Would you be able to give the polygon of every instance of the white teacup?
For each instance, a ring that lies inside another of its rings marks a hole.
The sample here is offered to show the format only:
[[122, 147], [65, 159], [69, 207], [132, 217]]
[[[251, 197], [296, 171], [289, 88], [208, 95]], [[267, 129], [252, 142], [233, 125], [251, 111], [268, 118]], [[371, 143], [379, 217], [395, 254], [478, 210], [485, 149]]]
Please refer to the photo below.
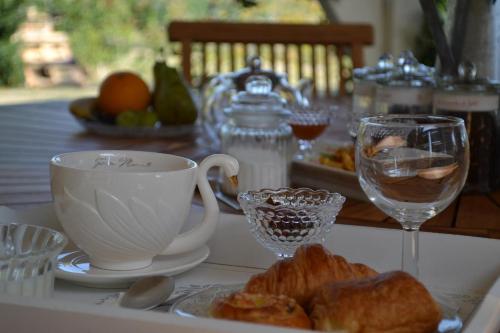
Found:
[[[193, 161], [179, 156], [148, 152], [132, 151], [84, 151], [58, 155], [52, 158], [50, 167], [51, 173], [51, 186], [56, 213], [65, 231], [78, 247], [88, 254], [91, 264], [104, 269], [121, 270], [137, 269], [150, 265], [154, 256], [161, 254], [175, 254], [193, 250], [205, 244], [214, 232], [219, 216], [218, 204], [207, 180], [206, 173], [212, 166], [222, 166], [227, 176], [236, 176], [239, 168], [237, 160], [230, 156], [218, 154], [207, 157], [199, 166]], [[187, 232], [179, 234], [190, 210], [192, 197], [197, 183], [205, 206], [205, 215], [202, 223]]]

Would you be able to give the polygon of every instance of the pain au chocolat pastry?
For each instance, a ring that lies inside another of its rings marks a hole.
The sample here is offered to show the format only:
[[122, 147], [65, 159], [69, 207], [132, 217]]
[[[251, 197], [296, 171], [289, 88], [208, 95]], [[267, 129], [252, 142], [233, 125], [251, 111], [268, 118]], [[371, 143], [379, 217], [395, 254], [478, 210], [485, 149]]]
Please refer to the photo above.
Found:
[[251, 294], [240, 292], [236, 292], [225, 298], [216, 299], [212, 305], [211, 312], [212, 316], [216, 318], [241, 321], [287, 327], [310, 329], [311, 325], [310, 321], [303, 309], [296, 301], [283, 295], [273, 295]]
[[246, 292], [253, 293], [281, 295], [285, 295], [294, 299], [300, 304], [305, 307], [315, 291], [325, 283], [363, 278], [379, 274], [364, 264], [352, 264], [346, 261], [343, 257], [331, 254], [322, 246], [318, 244], [302, 245], [297, 249], [293, 257], [279, 261], [274, 264], [265, 272], [251, 277], [244, 289]]
[[377, 276], [360, 280], [354, 280], [337, 283], [331, 283], [320, 288], [312, 299], [309, 306], [310, 316], [314, 329], [324, 331], [344, 330], [350, 333], [376, 333], [380, 332], [401, 333], [434, 333], [441, 319], [441, 313], [440, 309], [424, 286], [409, 274], [399, 271], [381, 274]]

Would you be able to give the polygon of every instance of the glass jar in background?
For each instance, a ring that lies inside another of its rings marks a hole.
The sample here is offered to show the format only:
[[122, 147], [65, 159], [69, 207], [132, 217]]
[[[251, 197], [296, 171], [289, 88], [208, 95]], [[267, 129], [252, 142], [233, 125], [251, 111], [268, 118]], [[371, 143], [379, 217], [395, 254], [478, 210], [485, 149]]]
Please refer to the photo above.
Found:
[[434, 85], [433, 73], [433, 69], [418, 63], [416, 59], [410, 51], [404, 51], [399, 57], [397, 61], [397, 67], [389, 74], [377, 80], [375, 99], [375, 114], [432, 114], [432, 98]]
[[[496, 157], [495, 162], [495, 189], [500, 189], [500, 103], [497, 110], [496, 119], [496, 148], [495, 153]], [[490, 83], [498, 96], [500, 96], [500, 82], [490, 82]]]
[[497, 91], [485, 80], [476, 77], [476, 70], [475, 65], [469, 62], [459, 65], [459, 77], [441, 81], [434, 94], [434, 114], [459, 117], [464, 119], [470, 145], [470, 165], [468, 177], [464, 189], [466, 191], [477, 191], [485, 193], [493, 190], [499, 182], [500, 172], [500, 166], [498, 156], [500, 152], [497, 116], [499, 104], [499, 96]]
[[227, 120], [221, 127], [221, 138], [222, 152], [236, 158], [240, 165], [237, 191], [223, 176], [222, 191], [227, 194], [232, 195], [251, 190], [259, 190], [263, 188], [279, 188], [289, 186], [289, 169], [293, 151], [292, 142], [292, 131], [286, 120], [292, 115], [289, 110], [285, 108], [285, 101], [277, 94], [272, 91], [272, 83], [266, 76], [252, 76], [247, 79], [245, 91], [240, 92], [233, 98], [231, 106], [224, 111]]
[[382, 79], [394, 69], [394, 64], [392, 55], [388, 54], [383, 54], [379, 59], [376, 66], [370, 67], [357, 68], [353, 70], [354, 84], [352, 98], [352, 111], [350, 115], [349, 128], [349, 133], [351, 137], [355, 138], [358, 130], [360, 119], [374, 114], [374, 107], [376, 88], [376, 81]]
[[67, 243], [67, 238], [61, 233], [51, 229], [33, 225], [19, 224], [8, 224], [4, 225], [0, 225], [0, 294], [46, 298], [52, 296], [54, 287], [54, 272], [56, 268], [56, 263], [58, 255]]

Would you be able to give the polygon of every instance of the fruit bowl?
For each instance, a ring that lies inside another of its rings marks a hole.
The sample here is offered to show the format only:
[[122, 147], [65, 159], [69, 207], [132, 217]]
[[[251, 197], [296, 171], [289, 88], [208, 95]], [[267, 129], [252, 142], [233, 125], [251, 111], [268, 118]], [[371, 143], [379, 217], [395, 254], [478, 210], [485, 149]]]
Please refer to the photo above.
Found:
[[173, 125], [165, 126], [158, 123], [154, 126], [137, 126], [131, 127], [119, 126], [115, 124], [107, 122], [97, 117], [96, 106], [96, 102], [97, 98], [93, 97], [87, 97], [74, 100], [69, 104], [69, 110], [80, 125], [90, 132], [101, 135], [119, 137], [134, 137], [167, 138], [171, 138], [196, 134], [198, 127], [196, 124], [178, 125]]

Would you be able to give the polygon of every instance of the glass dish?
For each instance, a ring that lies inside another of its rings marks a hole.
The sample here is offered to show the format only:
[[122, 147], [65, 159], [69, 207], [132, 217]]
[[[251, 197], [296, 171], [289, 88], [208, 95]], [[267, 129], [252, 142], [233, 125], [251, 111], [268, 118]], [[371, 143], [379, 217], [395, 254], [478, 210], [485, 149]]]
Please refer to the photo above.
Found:
[[[232, 293], [242, 289], [245, 284], [237, 284], [235, 285], [220, 285], [211, 287], [180, 299], [170, 308], [170, 312], [179, 316], [192, 318], [197, 317], [211, 318], [210, 311], [212, 302], [217, 298], [229, 296]], [[438, 302], [443, 313], [443, 317], [436, 333], [451, 333], [460, 332], [463, 325], [461, 318], [458, 315], [456, 309], [443, 305], [439, 300]]]
[[337, 193], [331, 193], [325, 190], [314, 190], [307, 188], [282, 188], [276, 190], [266, 189], [245, 192], [238, 194], [238, 200], [246, 216], [252, 233], [263, 246], [276, 254], [279, 259], [293, 256], [297, 247], [304, 244], [322, 242], [334, 223], [337, 215], [345, 201], [345, 197]]
[[0, 294], [5, 294], [17, 296], [51, 297], [53, 292], [54, 278], [54, 272], [56, 265], [56, 259], [58, 255], [67, 243], [67, 238], [61, 233], [51, 229], [38, 226], [21, 224], [9, 224], [5, 225], [0, 225]]

